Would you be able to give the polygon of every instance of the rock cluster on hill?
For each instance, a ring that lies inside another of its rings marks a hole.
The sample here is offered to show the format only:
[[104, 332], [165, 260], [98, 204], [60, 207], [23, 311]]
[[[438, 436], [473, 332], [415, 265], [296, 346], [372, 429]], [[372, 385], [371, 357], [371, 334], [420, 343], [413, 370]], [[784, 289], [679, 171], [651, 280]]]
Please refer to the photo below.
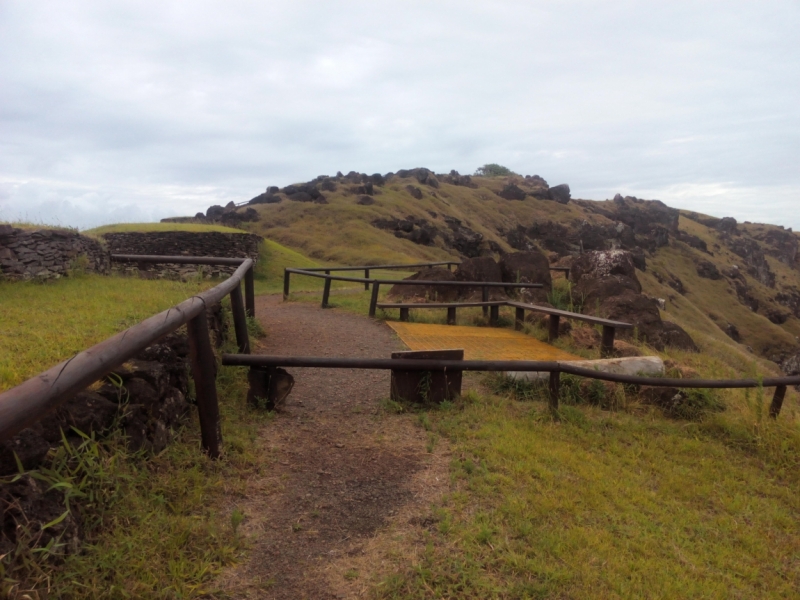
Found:
[[[678, 325], [661, 319], [658, 306], [654, 300], [642, 294], [642, 287], [637, 277], [631, 253], [623, 250], [587, 252], [576, 259], [571, 265], [570, 278], [574, 285], [572, 292], [573, 303], [583, 306], [583, 312], [604, 318], [630, 323], [636, 327], [639, 336], [657, 349], [663, 349], [667, 346], [694, 351], [698, 350], [690, 336]], [[620, 335], [632, 335], [628, 330], [621, 330]]]

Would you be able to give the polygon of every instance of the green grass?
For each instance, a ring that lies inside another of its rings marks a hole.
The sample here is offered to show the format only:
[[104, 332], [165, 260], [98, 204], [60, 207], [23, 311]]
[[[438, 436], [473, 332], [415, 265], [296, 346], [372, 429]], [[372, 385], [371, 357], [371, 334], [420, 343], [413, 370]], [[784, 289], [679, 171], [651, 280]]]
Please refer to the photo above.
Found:
[[164, 232], [169, 231], [202, 232], [245, 233], [243, 230], [220, 225], [196, 223], [166, 223], [154, 222], [152, 223], [122, 223], [102, 226], [84, 231], [83, 233], [88, 235], [99, 236], [108, 233], [137, 232]]
[[[254, 468], [265, 466], [265, 459], [254, 454], [257, 430], [271, 416], [248, 408], [245, 403], [247, 384], [245, 370], [221, 366], [217, 380], [222, 423], [223, 459], [212, 461], [202, 453], [196, 411], [165, 450], [154, 457], [129, 452], [120, 433], [100, 442], [88, 438], [80, 447], [62, 446], [50, 464], [35, 473], [49, 485], [55, 484], [82, 514], [82, 551], [63, 560], [47, 561], [48, 553], [20, 548], [2, 558], [3, 591], [11, 597], [41, 597], [35, 594], [24, 596], [25, 590], [56, 590], [59, 598], [200, 598], [214, 592], [213, 579], [225, 567], [241, 559], [248, 546], [236, 529], [247, 516], [231, 505], [231, 497], [244, 492], [245, 479]], [[235, 351], [230, 340], [223, 351]]]
[[[405, 565], [373, 590], [378, 598], [795, 598], [800, 578], [800, 532], [797, 470], [730, 443], [716, 421], [688, 425], [663, 418], [653, 411], [636, 414], [610, 412], [587, 406], [562, 405], [560, 419], [553, 419], [543, 402], [521, 402], [515, 395], [482, 397], [470, 392], [460, 404], [427, 413], [428, 428], [450, 440], [453, 459], [450, 470], [454, 490], [432, 509], [438, 522], [415, 561]], [[761, 434], [771, 430], [793, 448], [794, 457], [799, 449], [797, 429], [760, 419]]]
[[0, 359], [0, 391], [10, 388], [100, 341], [188, 298], [213, 284], [199, 281], [182, 282], [87, 275], [82, 277], [66, 278], [47, 283], [17, 282], [0, 282]]

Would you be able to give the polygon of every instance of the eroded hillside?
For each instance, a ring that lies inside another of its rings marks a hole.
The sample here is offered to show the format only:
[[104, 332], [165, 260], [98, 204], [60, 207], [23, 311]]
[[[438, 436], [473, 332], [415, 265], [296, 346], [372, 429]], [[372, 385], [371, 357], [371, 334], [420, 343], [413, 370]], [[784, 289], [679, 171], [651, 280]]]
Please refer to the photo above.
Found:
[[716, 218], [671, 208], [662, 203], [617, 195], [612, 201], [571, 200], [568, 185], [549, 186], [539, 175], [486, 178], [434, 173], [420, 168], [379, 175], [350, 172], [281, 188], [271, 187], [244, 206], [212, 207], [194, 219], [238, 225], [293, 248], [314, 259], [329, 263], [370, 264], [482, 256], [539, 248], [554, 263], [564, 264], [584, 251], [617, 248], [631, 250], [645, 294], [665, 300], [662, 316], [683, 326], [697, 339], [736, 345], [741, 351], [779, 362], [797, 351], [800, 328], [800, 266], [797, 234], [780, 226], [736, 222], [730, 218]]

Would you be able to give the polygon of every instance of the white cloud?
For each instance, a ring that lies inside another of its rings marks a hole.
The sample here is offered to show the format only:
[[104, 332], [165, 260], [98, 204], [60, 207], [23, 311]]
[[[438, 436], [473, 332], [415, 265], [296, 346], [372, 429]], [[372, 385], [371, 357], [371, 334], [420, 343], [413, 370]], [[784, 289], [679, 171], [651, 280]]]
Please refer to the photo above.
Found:
[[699, 211], [762, 215], [749, 218], [789, 224], [795, 214], [787, 210], [800, 185], [796, 164], [800, 141], [800, 45], [796, 44], [800, 7], [791, 1], [767, 3], [535, 2], [347, 2], [331, 4], [282, 0], [266, 3], [37, 1], [17, 1], [0, 2], [0, 218], [13, 214], [57, 215], [78, 226], [118, 217], [121, 207], [152, 219], [179, 212], [191, 215], [213, 203], [247, 200], [272, 184], [282, 185], [338, 170], [385, 171], [414, 166], [469, 172], [485, 162], [499, 162], [521, 172], [541, 175], [553, 183], [569, 182], [576, 196], [603, 198], [612, 190], [679, 203]]

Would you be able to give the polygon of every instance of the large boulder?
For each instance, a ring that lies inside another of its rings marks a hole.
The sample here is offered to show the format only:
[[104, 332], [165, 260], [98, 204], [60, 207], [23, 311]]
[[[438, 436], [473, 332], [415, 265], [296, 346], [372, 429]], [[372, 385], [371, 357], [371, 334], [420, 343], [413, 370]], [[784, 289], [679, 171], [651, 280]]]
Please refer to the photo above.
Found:
[[[461, 281], [490, 282], [502, 282], [502, 273], [500, 267], [492, 257], [479, 257], [469, 258], [462, 261], [455, 273], [456, 280]], [[460, 298], [465, 299], [481, 300], [482, 296], [482, 289], [478, 287], [464, 287], [460, 289]], [[490, 300], [494, 300], [505, 299], [504, 288], [494, 287], [489, 290], [489, 296]]]
[[[501, 272], [502, 281], [512, 283], [540, 283], [543, 287], [539, 289], [521, 289], [517, 294], [523, 302], [539, 302], [546, 301], [552, 284], [549, 262], [541, 252], [535, 251], [508, 253], [501, 257], [499, 265]], [[508, 294], [516, 292], [512, 287], [506, 290]]]
[[573, 261], [570, 273], [571, 280], [576, 283], [585, 278], [600, 278], [615, 275], [631, 278], [638, 282], [635, 271], [635, 265], [632, 253], [624, 250], [609, 250], [605, 251], [593, 251], [584, 253]]
[[[662, 321], [657, 303], [653, 299], [641, 294], [642, 287], [636, 275], [633, 257], [630, 252], [619, 250], [587, 252], [573, 261], [569, 277], [575, 284], [572, 290], [573, 302], [582, 306], [586, 313], [634, 325], [640, 337], [659, 350], [667, 346], [693, 351], [698, 350], [690, 336], [676, 324]], [[617, 335], [630, 336], [634, 332], [630, 330], [620, 330]]]
[[571, 196], [570, 189], [568, 184], [561, 184], [556, 186], [549, 188], [549, 192], [551, 199], [557, 201], [558, 203], [565, 204], [569, 203]]
[[[667, 346], [673, 347], [684, 350], [697, 352], [698, 348], [688, 334], [676, 324], [662, 321], [657, 305], [652, 299], [629, 290], [621, 294], [609, 297], [598, 304], [593, 305], [588, 303], [583, 306], [589, 312], [613, 320], [625, 322], [634, 325], [638, 333], [639, 337], [658, 350], [662, 350]], [[624, 337], [633, 335], [632, 330], [619, 330], [617, 334]]]
[[510, 200], [524, 200], [528, 194], [524, 190], [513, 184], [509, 184], [504, 186], [502, 190], [497, 194], [502, 198]]
[[705, 260], [701, 260], [696, 263], [696, 269], [697, 273], [700, 277], [715, 280], [721, 279], [721, 275], [715, 264], [709, 261]]
[[[388, 292], [387, 297], [392, 300], [418, 302], [452, 302], [457, 299], [459, 292], [458, 287], [454, 286], [404, 285], [394, 285]], [[455, 281], [456, 277], [451, 271], [441, 268], [426, 268], [404, 279], [414, 281], [420, 280], [425, 281]]]

